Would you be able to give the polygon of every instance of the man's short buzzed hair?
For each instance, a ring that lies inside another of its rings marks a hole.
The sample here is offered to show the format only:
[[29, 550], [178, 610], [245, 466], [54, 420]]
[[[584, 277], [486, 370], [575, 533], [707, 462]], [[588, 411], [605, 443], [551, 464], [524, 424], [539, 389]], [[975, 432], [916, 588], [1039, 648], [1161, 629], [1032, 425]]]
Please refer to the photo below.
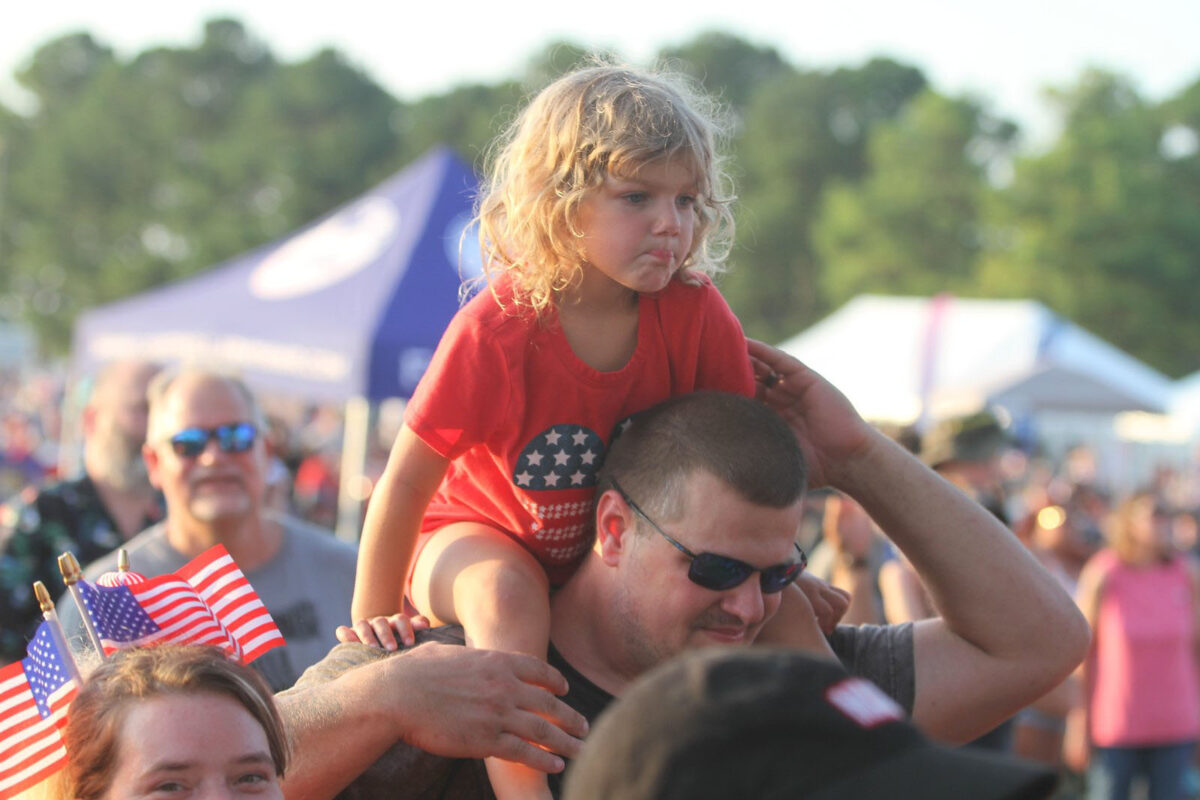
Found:
[[94, 377], [88, 399], [88, 405], [94, 404], [99, 401], [107, 402], [115, 389], [130, 381], [132, 376], [144, 373], [152, 373], [156, 374], [162, 370], [161, 366], [153, 362], [131, 359], [111, 361], [101, 367]]
[[681, 485], [693, 473], [701, 469], [722, 481], [750, 503], [773, 508], [786, 508], [803, 498], [807, 474], [804, 458], [791, 428], [771, 409], [750, 397], [718, 392], [697, 392], [671, 398], [633, 417], [629, 426], [614, 439], [598, 477], [598, 495], [611, 488], [614, 478], [646, 511], [670, 519], [680, 514]]
[[226, 383], [236, 391], [245, 401], [250, 417], [248, 421], [254, 424], [261, 432], [265, 432], [265, 419], [256, 398], [245, 382], [237, 375], [216, 369], [191, 365], [170, 367], [159, 372], [150, 383], [147, 391], [149, 406], [147, 441], [153, 443], [153, 440], [163, 436], [163, 432], [158, 430], [159, 423], [157, 419], [162, 410], [165, 398], [171, 386], [182, 377], [212, 380]]

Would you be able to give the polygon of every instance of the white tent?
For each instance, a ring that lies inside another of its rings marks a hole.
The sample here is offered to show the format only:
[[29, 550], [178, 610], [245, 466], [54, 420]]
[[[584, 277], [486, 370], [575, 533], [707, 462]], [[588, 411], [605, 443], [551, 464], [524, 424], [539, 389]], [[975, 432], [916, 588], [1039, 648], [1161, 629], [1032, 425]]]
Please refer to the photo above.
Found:
[[1177, 381], [1172, 391], [1169, 406], [1172, 416], [1200, 436], [1200, 372], [1196, 372]]
[[1167, 404], [1172, 382], [1167, 377], [1033, 301], [961, 299], [945, 295], [929, 298], [864, 295], [856, 298], [824, 320], [780, 346], [838, 385], [866, 418], [876, 421], [908, 424], [971, 413], [985, 407], [1003, 407], [1018, 420], [1059, 413], [1107, 416], [1130, 410], [1162, 412]]

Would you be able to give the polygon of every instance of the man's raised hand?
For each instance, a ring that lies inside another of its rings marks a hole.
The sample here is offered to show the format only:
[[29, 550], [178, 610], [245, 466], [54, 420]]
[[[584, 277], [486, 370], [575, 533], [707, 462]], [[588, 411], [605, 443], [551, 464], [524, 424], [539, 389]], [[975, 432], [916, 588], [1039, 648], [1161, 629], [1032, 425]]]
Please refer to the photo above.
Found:
[[865, 422], [842, 393], [818, 374], [793, 357], [774, 347], [753, 339], [748, 339], [748, 350], [758, 384], [758, 397], [782, 416], [796, 434], [808, 464], [810, 486], [837, 485], [839, 474], [850, 467], [855, 459], [864, 452], [878, 433]]

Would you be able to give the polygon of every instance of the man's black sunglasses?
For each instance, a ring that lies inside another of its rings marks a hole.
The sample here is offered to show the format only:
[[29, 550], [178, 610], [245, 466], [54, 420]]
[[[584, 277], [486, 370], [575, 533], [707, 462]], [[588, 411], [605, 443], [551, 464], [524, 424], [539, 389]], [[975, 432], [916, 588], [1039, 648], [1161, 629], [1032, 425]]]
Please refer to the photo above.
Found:
[[215, 439], [221, 451], [227, 453], [240, 453], [248, 451], [255, 443], [257, 436], [257, 428], [251, 423], [242, 422], [222, 425], [212, 428], [193, 427], [185, 428], [168, 439], [176, 455], [188, 458], [195, 458], [202, 454], [210, 441]]
[[631, 509], [676, 548], [691, 560], [688, 576], [693, 583], [710, 590], [723, 591], [739, 586], [754, 572], [759, 572], [762, 592], [768, 594], [780, 592], [799, 577], [807, 565], [806, 555], [797, 542], [794, 546], [798, 555], [797, 561], [767, 567], [762, 569], [733, 558], [708, 552], [694, 553], [667, 533], [636, 504], [615, 480], [611, 480], [612, 485]]

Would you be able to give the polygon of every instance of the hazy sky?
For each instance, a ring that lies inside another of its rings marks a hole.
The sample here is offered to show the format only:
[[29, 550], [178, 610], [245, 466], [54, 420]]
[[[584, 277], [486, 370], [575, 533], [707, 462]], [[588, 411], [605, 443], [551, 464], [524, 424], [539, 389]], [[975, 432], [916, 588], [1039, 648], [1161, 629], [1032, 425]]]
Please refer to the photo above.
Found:
[[815, 2], [749, 0], [721, 3], [699, 0], [688, 3], [651, 0], [470, 2], [340, 0], [330, 3], [252, 0], [239, 4], [209, 0], [108, 0], [10, 0], [0, 25], [0, 102], [18, 102], [12, 74], [37, 46], [60, 34], [86, 29], [126, 58], [151, 45], [189, 45], [198, 41], [204, 20], [223, 14], [239, 18], [283, 60], [303, 59], [322, 46], [333, 45], [398, 97], [409, 99], [465, 81], [492, 81], [512, 74], [549, 39], [564, 38], [588, 46], [615, 48], [630, 61], [644, 61], [661, 45], [685, 42], [700, 31], [716, 29], [735, 33], [755, 43], [775, 46], [791, 63], [808, 68], [859, 64], [873, 55], [887, 55], [922, 68], [935, 87], [949, 93], [969, 92], [990, 100], [992, 108], [1040, 131], [1050, 123], [1039, 93], [1042, 86], [1070, 84], [1086, 65], [1100, 65], [1132, 77], [1142, 94], [1158, 100], [1200, 79], [1200, 0], [1010, 0], [1000, 3], [971, 0], [846, 0]]

